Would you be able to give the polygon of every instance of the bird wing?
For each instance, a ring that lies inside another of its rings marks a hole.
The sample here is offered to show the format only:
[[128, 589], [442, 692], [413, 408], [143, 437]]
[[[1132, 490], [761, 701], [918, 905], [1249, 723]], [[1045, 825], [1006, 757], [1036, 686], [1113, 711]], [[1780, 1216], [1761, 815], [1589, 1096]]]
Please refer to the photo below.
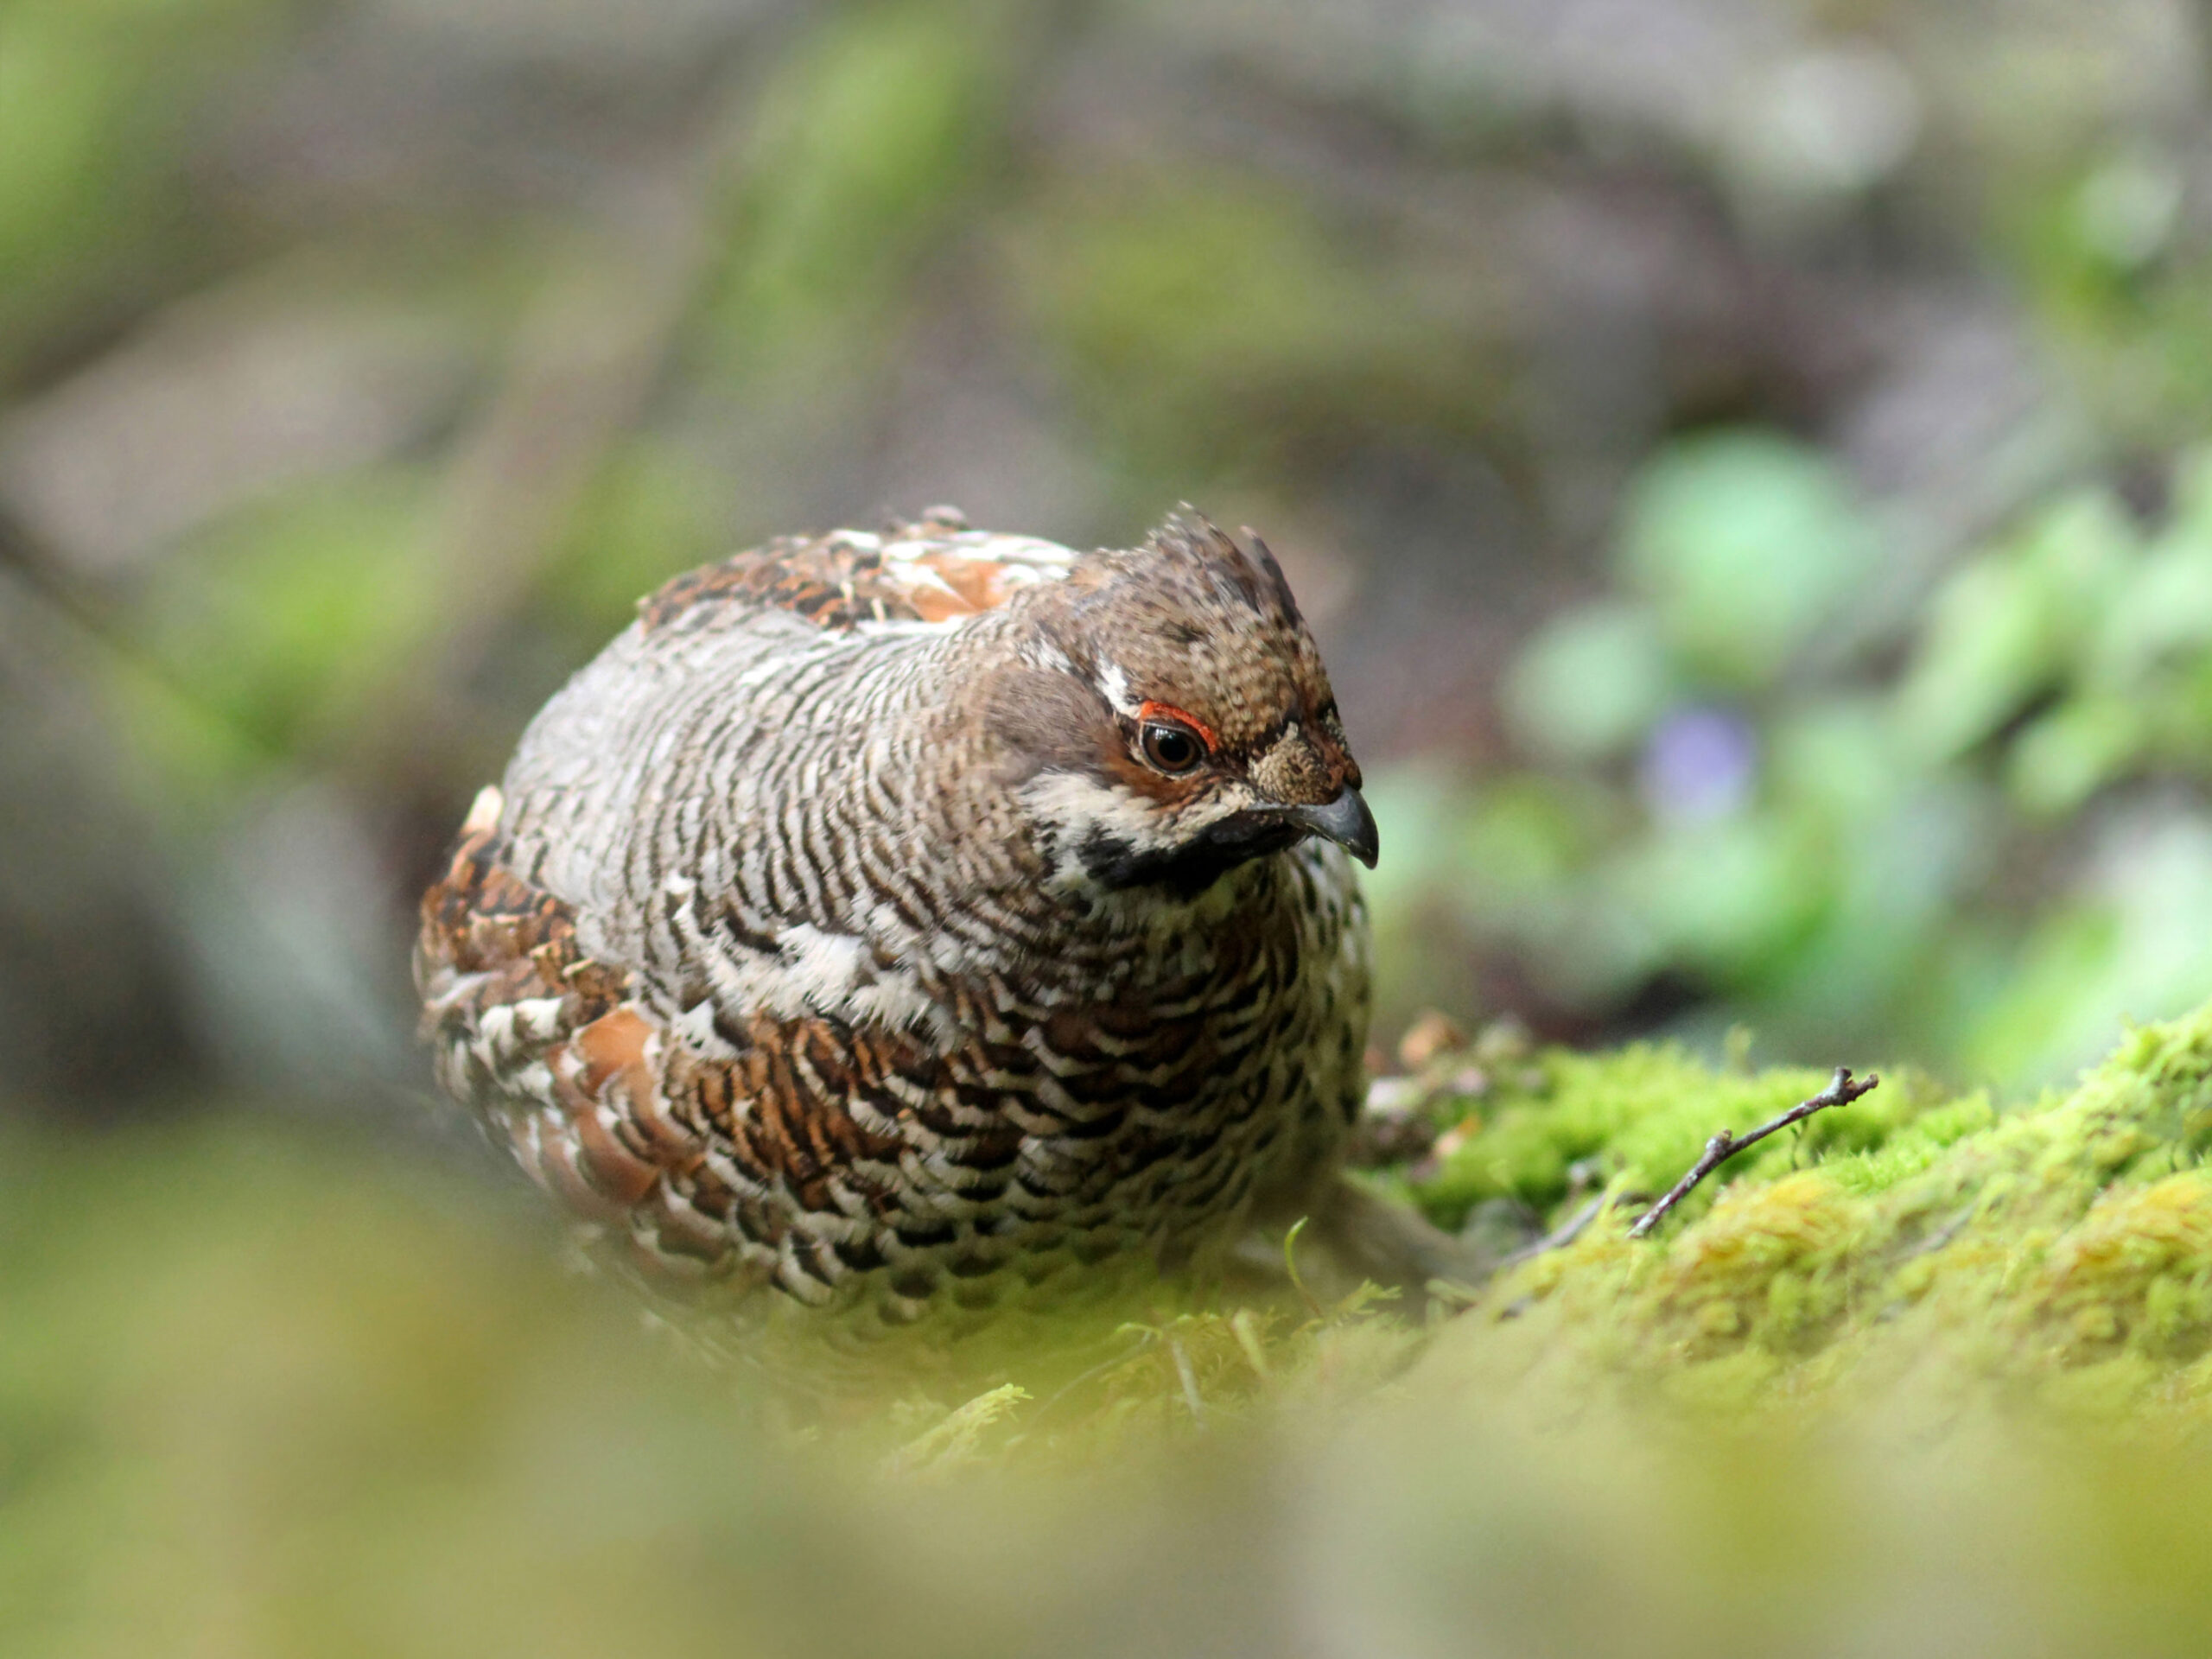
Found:
[[1041, 539], [973, 531], [951, 516], [925, 516], [919, 523], [896, 524], [882, 535], [842, 529], [818, 537], [783, 537], [677, 576], [640, 603], [640, 615], [648, 632], [680, 624], [703, 608], [736, 601], [753, 607], [782, 608], [826, 629], [846, 629], [868, 622], [948, 622], [995, 609], [1025, 587], [1064, 577], [1077, 556], [1071, 550]]
[[[813, 1020], [781, 1020], [750, 1032], [736, 1058], [714, 1058], [668, 1025], [639, 995], [631, 973], [593, 959], [581, 946], [571, 907], [514, 872], [505, 857], [497, 790], [480, 797], [442, 879], [425, 893], [414, 963], [429, 1041], [445, 1087], [508, 1137], [521, 1165], [581, 1219], [627, 1233], [636, 1266], [650, 1274], [777, 1278], [800, 1296], [825, 1296], [845, 1271], [880, 1265], [874, 1250], [839, 1250], [839, 1212], [875, 1207], [894, 1177], [902, 1143], [888, 1124], [868, 1128], [850, 1109], [916, 1065], [893, 1038], [869, 1039]], [[791, 1224], [797, 1214], [816, 1218], [804, 1230]]]

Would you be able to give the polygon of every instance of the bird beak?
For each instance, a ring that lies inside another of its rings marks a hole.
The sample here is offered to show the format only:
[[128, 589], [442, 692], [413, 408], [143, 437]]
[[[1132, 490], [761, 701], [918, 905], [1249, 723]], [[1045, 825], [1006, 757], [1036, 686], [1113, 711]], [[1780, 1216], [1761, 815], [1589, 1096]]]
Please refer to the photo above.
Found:
[[1378, 831], [1373, 817], [1358, 790], [1348, 785], [1327, 804], [1300, 806], [1291, 811], [1292, 819], [1311, 831], [1342, 846], [1354, 857], [1370, 868], [1376, 867], [1378, 853]]

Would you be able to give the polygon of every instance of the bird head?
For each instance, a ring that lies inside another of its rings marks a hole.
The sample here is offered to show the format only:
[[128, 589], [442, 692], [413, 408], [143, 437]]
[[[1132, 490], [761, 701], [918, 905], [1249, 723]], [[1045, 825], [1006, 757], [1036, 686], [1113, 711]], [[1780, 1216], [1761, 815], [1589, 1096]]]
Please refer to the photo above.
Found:
[[1135, 549], [1085, 555], [1062, 582], [1032, 588], [1014, 608], [1019, 667], [1001, 678], [992, 696], [993, 727], [1024, 812], [1064, 873], [1110, 890], [1155, 886], [1193, 896], [1238, 866], [1318, 836], [1372, 867], [1378, 840], [1319, 655], [1274, 556], [1249, 530], [1245, 547], [1195, 513], [1173, 518]]

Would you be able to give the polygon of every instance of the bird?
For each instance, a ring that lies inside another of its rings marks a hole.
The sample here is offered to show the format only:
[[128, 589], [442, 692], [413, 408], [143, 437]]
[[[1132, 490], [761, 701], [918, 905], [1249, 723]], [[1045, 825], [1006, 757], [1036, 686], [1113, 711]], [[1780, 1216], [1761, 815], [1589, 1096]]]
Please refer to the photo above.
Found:
[[649, 1282], [789, 1300], [885, 1329], [1068, 1298], [1133, 1262], [1154, 1274], [1211, 1271], [1255, 1228], [1323, 1215], [1346, 1237], [1389, 1234], [1341, 1173], [1347, 1133], [1362, 1107], [1370, 975], [1369, 923], [1352, 864], [1375, 865], [1379, 836], [1323, 662], [1279, 562], [1254, 532], [1234, 537], [1186, 507], [1133, 547], [1078, 552], [1042, 538], [975, 530], [955, 508], [934, 508], [878, 531], [782, 537], [673, 579], [531, 721], [499, 783], [481, 791], [422, 909], [414, 967], [437, 1076], [592, 1238]]

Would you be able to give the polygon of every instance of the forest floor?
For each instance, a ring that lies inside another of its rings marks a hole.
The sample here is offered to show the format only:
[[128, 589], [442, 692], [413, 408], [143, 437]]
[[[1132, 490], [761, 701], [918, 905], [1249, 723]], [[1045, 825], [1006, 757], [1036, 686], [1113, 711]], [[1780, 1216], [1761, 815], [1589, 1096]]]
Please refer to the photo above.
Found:
[[1484, 1284], [1435, 1287], [1425, 1313], [1369, 1293], [1334, 1298], [1296, 1272], [1272, 1300], [1153, 1307], [966, 1395], [943, 1376], [860, 1405], [825, 1384], [801, 1408], [745, 1364], [711, 1364], [596, 1278], [563, 1270], [544, 1224], [433, 1162], [377, 1154], [326, 1123], [245, 1116], [118, 1127], [92, 1141], [12, 1133], [0, 1174], [0, 1637], [9, 1653], [1584, 1653], [1632, 1642], [1644, 1652], [2202, 1652], [2212, 1611], [2212, 1011], [2136, 1032], [2071, 1091], [2008, 1106], [1898, 1073], [1729, 1157], [1642, 1238], [1630, 1227], [1725, 1128], [1740, 1134], [1823, 1093], [1821, 1072], [1710, 1066], [1666, 1046], [1587, 1055], [1529, 1049], [1507, 1033], [1440, 1042], [1382, 1091], [1370, 1181], [1510, 1260]]

